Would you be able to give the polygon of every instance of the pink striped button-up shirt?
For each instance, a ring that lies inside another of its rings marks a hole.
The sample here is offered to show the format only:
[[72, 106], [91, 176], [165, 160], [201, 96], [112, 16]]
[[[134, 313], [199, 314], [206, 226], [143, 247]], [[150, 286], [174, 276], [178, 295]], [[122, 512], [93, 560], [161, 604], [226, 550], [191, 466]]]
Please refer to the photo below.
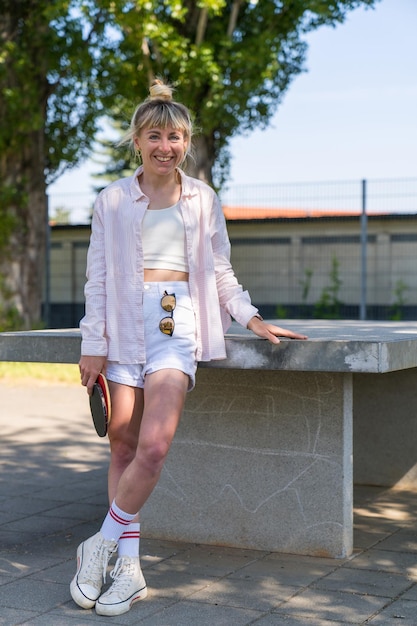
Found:
[[[106, 356], [109, 360], [124, 363], [144, 363], [146, 358], [145, 349], [142, 298], [144, 290], [144, 273], [141, 228], [144, 215], [150, 200], [140, 189], [138, 177], [142, 170], [138, 168], [134, 175], [114, 182], [104, 189], [97, 198], [94, 209], [90, 242], [87, 259], [87, 282], [85, 288], [85, 315], [80, 323], [82, 337], [81, 354], [86, 355]], [[197, 361], [206, 361], [226, 358], [224, 335], [234, 317], [244, 328], [258, 311], [251, 303], [249, 295], [237, 281], [230, 263], [230, 245], [224, 217], [218, 197], [210, 187], [201, 181], [187, 176], [180, 170], [182, 182], [180, 206], [184, 222], [189, 268], [189, 287], [196, 320], [197, 346]]]

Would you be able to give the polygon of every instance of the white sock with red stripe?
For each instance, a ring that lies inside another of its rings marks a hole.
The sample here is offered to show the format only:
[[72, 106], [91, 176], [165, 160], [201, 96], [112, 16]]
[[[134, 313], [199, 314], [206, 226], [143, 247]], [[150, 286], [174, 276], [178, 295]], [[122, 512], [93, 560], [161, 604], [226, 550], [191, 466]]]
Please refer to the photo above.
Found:
[[118, 556], [121, 557], [125, 556], [130, 557], [139, 557], [140, 531], [140, 523], [131, 523], [128, 527], [119, 538], [118, 551]]
[[123, 532], [126, 531], [129, 525], [137, 514], [130, 514], [122, 511], [116, 504], [114, 499], [113, 502], [109, 510], [100, 530], [106, 540], [118, 541]]

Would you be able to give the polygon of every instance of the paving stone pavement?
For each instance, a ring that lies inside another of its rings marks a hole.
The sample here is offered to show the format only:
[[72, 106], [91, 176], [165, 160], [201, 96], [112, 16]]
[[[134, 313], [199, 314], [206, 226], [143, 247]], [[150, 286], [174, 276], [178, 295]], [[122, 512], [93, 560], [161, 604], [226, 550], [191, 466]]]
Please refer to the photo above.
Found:
[[15, 384], [2, 381], [0, 385], [0, 426], [2, 435], [0, 458], [0, 625], [63, 626], [102, 625], [106, 624], [156, 626], [279, 626], [323, 626], [331, 624], [417, 625], [417, 493], [366, 488], [355, 490], [355, 551], [350, 559], [338, 560], [146, 539], [146, 528], [141, 543], [142, 565], [148, 585], [149, 597], [122, 616], [111, 618], [97, 616], [94, 610], [82, 610], [73, 603], [69, 593], [69, 583], [75, 571], [75, 554], [78, 543], [95, 532], [107, 510], [106, 483], [108, 444], [96, 436], [91, 423], [84, 389], [75, 385]]

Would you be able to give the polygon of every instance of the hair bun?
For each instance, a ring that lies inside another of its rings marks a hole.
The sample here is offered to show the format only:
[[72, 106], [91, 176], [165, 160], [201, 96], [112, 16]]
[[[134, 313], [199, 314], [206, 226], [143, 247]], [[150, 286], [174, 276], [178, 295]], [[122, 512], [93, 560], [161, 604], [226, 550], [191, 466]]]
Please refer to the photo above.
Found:
[[160, 79], [155, 79], [152, 84], [149, 91], [150, 94], [149, 99], [153, 99], [170, 101], [172, 100], [173, 90], [170, 86], [166, 84]]

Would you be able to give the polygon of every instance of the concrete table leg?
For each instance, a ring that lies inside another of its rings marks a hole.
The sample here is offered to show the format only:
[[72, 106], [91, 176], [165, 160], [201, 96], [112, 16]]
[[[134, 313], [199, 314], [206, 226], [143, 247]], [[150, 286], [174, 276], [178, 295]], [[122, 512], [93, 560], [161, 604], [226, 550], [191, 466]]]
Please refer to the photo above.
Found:
[[148, 536], [210, 544], [329, 557], [347, 557], [352, 549], [352, 375], [344, 373], [293, 372], [250, 370], [202, 369], [198, 370], [197, 388], [188, 396], [184, 416], [158, 486], [144, 509], [142, 517], [144, 534]]
[[353, 432], [355, 453], [354, 462], [354, 484], [361, 484], [417, 490], [417, 367], [383, 374], [353, 374], [354, 398], [353, 396], [354, 416]]

